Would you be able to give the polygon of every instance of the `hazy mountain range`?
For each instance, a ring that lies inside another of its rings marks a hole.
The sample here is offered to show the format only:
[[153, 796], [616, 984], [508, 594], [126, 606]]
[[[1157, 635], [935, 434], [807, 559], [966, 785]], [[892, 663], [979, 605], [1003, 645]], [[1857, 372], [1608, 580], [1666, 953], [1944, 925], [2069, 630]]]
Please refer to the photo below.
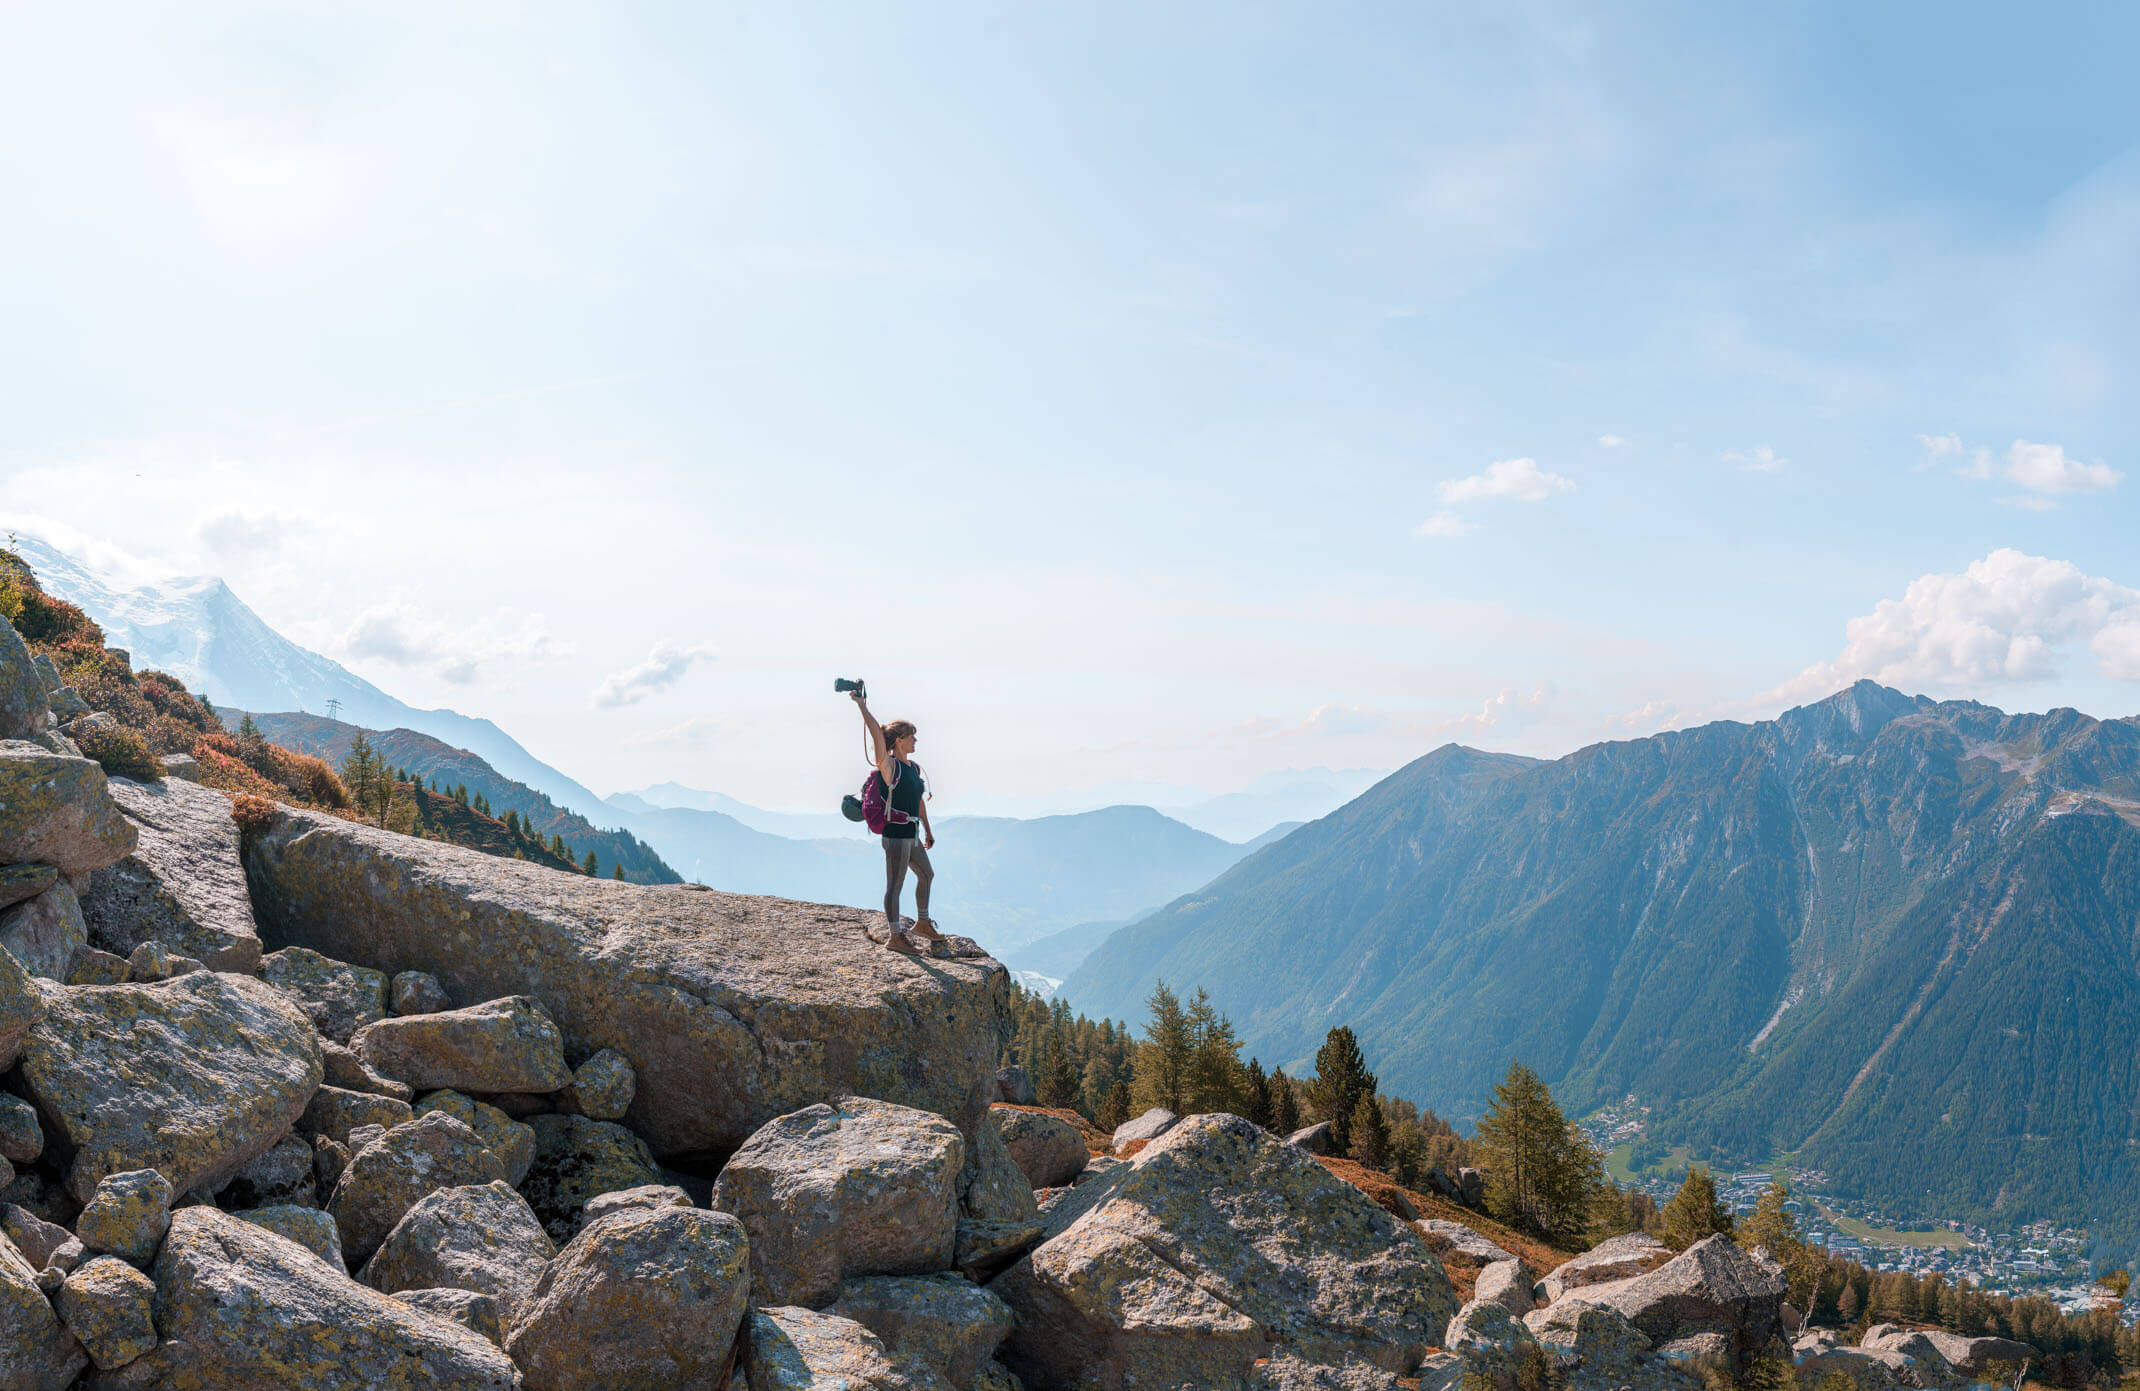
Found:
[[1979, 703], [1934, 701], [1865, 683], [1762, 724], [1724, 723], [1584, 749], [1550, 763], [1445, 746], [1095, 948], [1062, 989], [1082, 1012], [1133, 1017], [1154, 979], [1207, 987], [1266, 1061], [1303, 1062], [1332, 1023], [1351, 1023], [1387, 1087], [1457, 1118], [1476, 1116], [1511, 1057], [1535, 1067], [1575, 1113], [1630, 1094], [1651, 1108], [1652, 1135], [1755, 1161], [1785, 1154], [1827, 1171], [1838, 1188], [1923, 1214], [2088, 1219], [2131, 1245], [2140, 1229], [2140, 1111], [2132, 1104], [2140, 1065], [2140, 719], [2100, 721], [2070, 710], [2011, 716]]

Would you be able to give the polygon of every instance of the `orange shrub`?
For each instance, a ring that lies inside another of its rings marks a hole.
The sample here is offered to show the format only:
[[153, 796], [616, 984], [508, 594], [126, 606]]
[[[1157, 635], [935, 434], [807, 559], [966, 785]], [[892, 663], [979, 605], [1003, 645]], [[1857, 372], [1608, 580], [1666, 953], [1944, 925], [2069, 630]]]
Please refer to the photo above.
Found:
[[232, 818], [244, 835], [250, 836], [265, 830], [273, 821], [277, 813], [277, 806], [272, 800], [252, 794], [240, 794], [233, 799]]

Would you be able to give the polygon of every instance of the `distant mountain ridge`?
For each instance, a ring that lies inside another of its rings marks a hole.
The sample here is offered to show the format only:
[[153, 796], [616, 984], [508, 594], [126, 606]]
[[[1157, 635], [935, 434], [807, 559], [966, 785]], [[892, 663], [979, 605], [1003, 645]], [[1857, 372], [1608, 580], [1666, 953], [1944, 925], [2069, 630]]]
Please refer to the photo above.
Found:
[[1864, 683], [1759, 725], [1729, 722], [1588, 748], [1549, 763], [1445, 746], [1098, 946], [1061, 989], [1086, 1014], [1131, 1015], [1155, 979], [1207, 986], [1255, 1053], [1290, 1064], [1307, 1056], [1330, 1024], [1351, 1023], [1388, 1086], [1450, 1116], [1476, 1116], [1511, 1057], [1529, 1062], [1577, 1112], [1630, 1094], [1652, 1109], [1652, 1134], [1753, 1161], [1787, 1153], [1895, 1211], [2008, 1220], [2090, 1218], [2140, 1249], [2140, 1116], [2129, 1101], [2140, 1078], [2140, 723], [2064, 711], [2013, 716], [1974, 702], [1940, 702]]

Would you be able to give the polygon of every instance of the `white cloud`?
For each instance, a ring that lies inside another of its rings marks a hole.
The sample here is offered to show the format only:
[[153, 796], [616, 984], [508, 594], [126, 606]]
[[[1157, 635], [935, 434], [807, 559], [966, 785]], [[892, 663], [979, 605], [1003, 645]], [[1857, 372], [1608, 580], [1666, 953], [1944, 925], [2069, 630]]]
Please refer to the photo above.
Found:
[[311, 530], [312, 524], [306, 519], [279, 514], [252, 514], [239, 511], [232, 511], [219, 514], [203, 522], [199, 529], [200, 536], [209, 549], [221, 556], [248, 556], [275, 550], [298, 534]]
[[1468, 521], [1451, 511], [1443, 510], [1434, 513], [1414, 528], [1414, 536], [1429, 538], [1454, 538], [1461, 537], [1476, 530], [1476, 524]]
[[680, 646], [664, 641], [655, 644], [647, 659], [605, 678], [592, 697], [595, 707], [611, 708], [632, 704], [675, 684], [699, 661], [714, 657], [714, 648], [705, 644]]
[[1746, 451], [1731, 451], [1720, 456], [1724, 462], [1737, 464], [1742, 471], [1762, 473], [1779, 472], [1788, 466], [1789, 460], [1778, 455], [1771, 446], [1763, 444]]
[[1957, 574], [1928, 574], [1912, 582], [1900, 599], [1883, 600], [1871, 613], [1849, 621], [1843, 651], [1833, 660], [1816, 664], [1759, 699], [1765, 705], [1817, 699], [1856, 680], [1869, 679], [1900, 688], [1968, 688], [2053, 679], [2071, 650], [2085, 645], [2094, 655], [2104, 677], [2140, 681], [2140, 591], [2083, 572], [2073, 564], [2000, 548]]
[[2041, 496], [2114, 491], [2123, 478], [2123, 472], [2101, 462], [2087, 463], [2069, 457], [2062, 445], [2015, 439], [2002, 460], [1986, 448], [1968, 448], [1956, 433], [1916, 436], [1927, 452], [1920, 469], [1952, 464], [1958, 476], [1983, 481], [2002, 479], [2040, 496], [2032, 500], [2000, 497], [1999, 502], [2040, 511], [2056, 507]]
[[1577, 488], [1573, 480], [1541, 470], [1534, 459], [1522, 457], [1492, 462], [1484, 473], [1442, 482], [1439, 489], [1440, 501], [1446, 504], [1505, 498], [1535, 502]]
[[1598, 437], [1597, 443], [1601, 447], [1609, 449], [1625, 447], [1630, 444], [1629, 439], [1610, 433]]
[[516, 615], [512, 609], [502, 609], [485, 621], [459, 628], [427, 617], [405, 603], [384, 603], [366, 609], [357, 616], [335, 644], [343, 656], [356, 661], [372, 660], [407, 668], [425, 668], [450, 685], [467, 685], [486, 667], [503, 662], [551, 661], [571, 654], [572, 647], [555, 639], [541, 614]]

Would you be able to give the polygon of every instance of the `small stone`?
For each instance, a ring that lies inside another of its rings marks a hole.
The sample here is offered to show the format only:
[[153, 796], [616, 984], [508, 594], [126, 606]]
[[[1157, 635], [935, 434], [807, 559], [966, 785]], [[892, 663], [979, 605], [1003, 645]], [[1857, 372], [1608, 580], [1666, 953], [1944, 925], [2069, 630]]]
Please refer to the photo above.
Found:
[[32, 1267], [40, 1269], [49, 1265], [52, 1254], [74, 1238], [66, 1228], [47, 1221], [19, 1205], [9, 1204], [0, 1207], [0, 1233], [13, 1243]]
[[1018, 1222], [987, 1221], [962, 1218], [956, 1224], [953, 1269], [977, 1284], [984, 1284], [1006, 1269], [1047, 1234], [1045, 1226], [1040, 1221]]
[[997, 1098], [1000, 1102], [1018, 1106], [1031, 1106], [1037, 1103], [1036, 1091], [1025, 1068], [1018, 1065], [1008, 1065], [997, 1070], [995, 1074]]
[[70, 966], [66, 983], [73, 986], [115, 985], [126, 983], [129, 976], [129, 968], [127, 960], [109, 952], [93, 948], [87, 948], [77, 953]]
[[6, 1385], [33, 1391], [65, 1391], [88, 1363], [87, 1357], [54, 1311], [39, 1271], [34, 1270], [8, 1239], [0, 1238], [0, 1377], [6, 1377]]
[[172, 969], [172, 954], [166, 944], [158, 940], [142, 942], [134, 948], [128, 960], [129, 979], [139, 982], [152, 982], [165, 980], [178, 973]]
[[476, 1291], [450, 1288], [400, 1290], [392, 1297], [409, 1306], [457, 1323], [502, 1348], [505, 1320], [498, 1300], [494, 1296]]
[[537, 1138], [532, 1127], [514, 1120], [499, 1109], [448, 1089], [426, 1094], [415, 1103], [414, 1114], [419, 1116], [434, 1110], [449, 1114], [469, 1125], [505, 1166], [507, 1182], [516, 1186], [525, 1181], [533, 1162]]
[[1119, 1151], [1132, 1142], [1140, 1140], [1149, 1141], [1156, 1138], [1178, 1123], [1179, 1117], [1173, 1112], [1162, 1107], [1155, 1107], [1120, 1126], [1112, 1134], [1113, 1147]]
[[163, 754], [159, 760], [166, 778], [174, 778], [196, 783], [201, 780], [201, 765], [193, 755], [182, 753]]
[[415, 1097], [414, 1089], [404, 1083], [387, 1078], [372, 1069], [346, 1047], [324, 1037], [321, 1044], [325, 1071], [324, 1084], [350, 1091], [363, 1092], [409, 1102]]
[[350, 1040], [351, 1049], [375, 1069], [421, 1090], [450, 1089], [468, 1092], [550, 1092], [564, 1087], [571, 1077], [564, 1060], [562, 1033], [537, 1000], [528, 996], [511, 996], [467, 1008], [380, 1020], [359, 1030]]
[[0, 1093], [0, 1156], [15, 1163], [28, 1164], [36, 1161], [43, 1152], [43, 1135], [34, 1107], [10, 1094]]
[[47, 1259], [47, 1265], [64, 1273], [72, 1271], [89, 1258], [89, 1252], [78, 1237], [70, 1237], [53, 1250]]
[[290, 1240], [311, 1251], [337, 1272], [346, 1272], [346, 1265], [337, 1224], [329, 1214], [317, 1208], [287, 1205], [233, 1211], [231, 1215]]
[[1000, 1132], [1001, 1116], [1020, 1114], [992, 1109], [982, 1115], [965, 1150], [964, 1164], [960, 1180], [960, 1215], [980, 1220], [1023, 1221], [1037, 1219], [1039, 1212], [1031, 1182], [1010, 1155]]
[[392, 1014], [398, 1016], [438, 1013], [452, 1008], [451, 1000], [436, 977], [428, 972], [409, 971], [399, 973], [392, 978], [390, 993]]
[[387, 1129], [413, 1120], [414, 1113], [409, 1103], [382, 1096], [323, 1085], [313, 1095], [298, 1123], [305, 1130], [346, 1142], [352, 1130], [362, 1125], [377, 1125]]
[[320, 1006], [319, 1032], [337, 1043], [348, 1044], [356, 1031], [386, 1016], [387, 976], [378, 970], [337, 961], [304, 947], [288, 947], [261, 958], [261, 976], [270, 984], [299, 999]]
[[387, 1134], [387, 1127], [377, 1123], [368, 1123], [354, 1127], [343, 1142], [351, 1158], [382, 1139]]
[[54, 1303], [58, 1314], [98, 1369], [108, 1371], [121, 1367], [157, 1346], [157, 1335], [152, 1315], [155, 1286], [146, 1276], [123, 1261], [103, 1255], [88, 1262], [66, 1277]]
[[1082, 1133], [1065, 1119], [1040, 1112], [998, 1106], [990, 1112], [1010, 1158], [1024, 1174], [1031, 1189], [1058, 1187], [1073, 1181], [1085, 1168], [1091, 1157]]
[[599, 1120], [621, 1120], [628, 1112], [636, 1090], [636, 1074], [628, 1058], [614, 1049], [601, 1049], [575, 1070], [568, 1085], [559, 1097], [559, 1109], [567, 1113], [575, 1113]]
[[348, 1146], [329, 1137], [315, 1135], [312, 1141], [314, 1174], [317, 1191], [330, 1193], [346, 1168], [351, 1157]]
[[173, 1189], [169, 1180], [155, 1169], [142, 1169], [111, 1174], [102, 1179], [76, 1222], [76, 1236], [92, 1251], [109, 1253], [138, 1266], [152, 1260], [169, 1227]]

